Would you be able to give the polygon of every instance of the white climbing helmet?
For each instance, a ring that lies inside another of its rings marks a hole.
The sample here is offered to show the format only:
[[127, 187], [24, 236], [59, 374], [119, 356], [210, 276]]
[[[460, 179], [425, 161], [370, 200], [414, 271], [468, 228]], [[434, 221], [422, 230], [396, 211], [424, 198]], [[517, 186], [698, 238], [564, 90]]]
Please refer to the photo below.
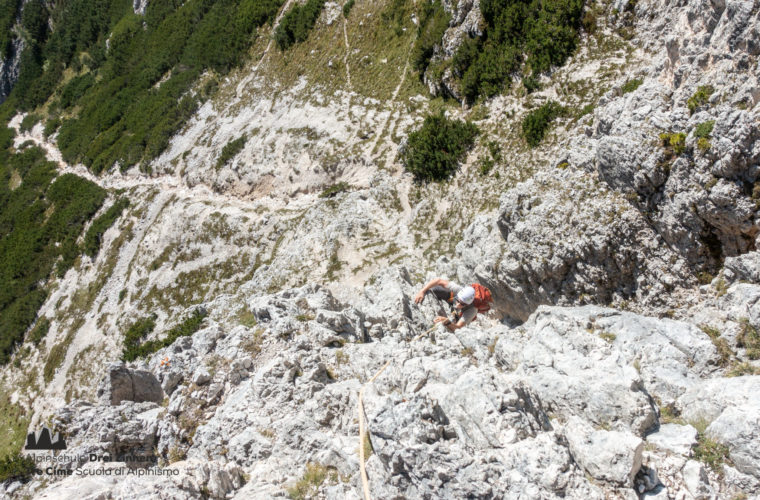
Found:
[[471, 305], [475, 297], [475, 289], [471, 286], [466, 286], [460, 290], [457, 294], [456, 299], [467, 305]]

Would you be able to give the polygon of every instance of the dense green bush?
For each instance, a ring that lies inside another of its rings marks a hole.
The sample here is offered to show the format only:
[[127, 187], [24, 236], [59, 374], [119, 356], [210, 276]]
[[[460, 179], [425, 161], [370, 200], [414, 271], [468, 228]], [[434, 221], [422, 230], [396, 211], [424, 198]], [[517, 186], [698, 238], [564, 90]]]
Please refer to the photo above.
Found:
[[522, 121], [522, 132], [525, 139], [531, 147], [535, 147], [540, 143], [544, 136], [546, 131], [550, 124], [556, 117], [560, 115], [563, 109], [560, 105], [553, 101], [549, 101], [540, 107], [527, 114]]
[[325, 0], [308, 0], [302, 5], [297, 3], [291, 7], [288, 11], [282, 18], [274, 33], [274, 39], [277, 45], [280, 50], [285, 50], [294, 44], [305, 41], [316, 22], [324, 6]]
[[[79, 253], [76, 241], [84, 225], [101, 206], [106, 193], [94, 183], [71, 174], [56, 177], [56, 164], [45, 160], [44, 152], [36, 147], [30, 147], [13, 154], [7, 150], [12, 134], [0, 133], [0, 146], [5, 146], [0, 155], [0, 217], [0, 291], [0, 364], [6, 363], [15, 345], [22, 340], [25, 332], [34, 321], [38, 310], [46, 298], [46, 293], [40, 284], [45, 282], [54, 268], [60, 273], [65, 272]], [[11, 191], [8, 180], [15, 174], [21, 178], [21, 184]]]
[[343, 17], [347, 19], [349, 15], [351, 10], [355, 4], [355, 0], [349, 0], [343, 5], [342, 9]]
[[25, 456], [18, 452], [0, 459], [0, 482], [24, 480], [30, 478], [35, 471], [36, 467], [35, 463], [32, 457]]
[[435, 44], [440, 44], [442, 37], [448, 27], [450, 19], [450, 15], [446, 13], [440, 1], [429, 2], [425, 1], [422, 5], [418, 29], [418, 35], [412, 50], [411, 59], [414, 68], [422, 75], [425, 71], [433, 54]]
[[220, 156], [217, 161], [216, 168], [218, 169], [224, 166], [240, 152], [244, 147], [248, 137], [244, 134], [244, 135], [235, 140], [231, 141], [224, 146], [221, 152]]
[[0, 0], [0, 58], [5, 59], [11, 56], [12, 45], [14, 34], [11, 29], [15, 23], [18, 10], [21, 2], [18, 0]]
[[97, 254], [100, 248], [103, 234], [110, 228], [119, 217], [125, 208], [129, 207], [129, 202], [127, 198], [121, 198], [112, 205], [106, 212], [95, 219], [86, 233], [84, 238], [83, 251], [88, 256], [93, 257]]
[[510, 85], [511, 77], [523, 64], [523, 54], [527, 54], [526, 63], [530, 71], [534, 74], [546, 71], [553, 66], [563, 64], [575, 49], [583, 8], [583, 0], [558, 0], [550, 3], [537, 0], [483, 0], [480, 5], [486, 24], [483, 37], [467, 41], [460, 46], [453, 60], [453, 65], [461, 79], [463, 92], [468, 101], [472, 102], [479, 96], [491, 96], [500, 92]]
[[201, 73], [209, 69], [223, 74], [241, 62], [253, 40], [256, 28], [274, 19], [283, 0], [158, 0], [149, 4], [144, 18], [133, 13], [131, 0], [104, 2], [100, 0], [72, 0], [51, 5], [52, 32], [36, 29], [35, 42], [23, 53], [19, 81], [12, 94], [11, 105], [27, 108], [41, 104], [53, 93], [67, 67], [79, 73], [58, 91], [57, 105], [65, 109], [77, 107], [79, 113], [61, 123], [58, 142], [66, 161], [83, 163], [96, 173], [112, 167], [117, 161], [123, 169], [154, 158], [166, 148], [170, 138], [196, 110], [200, 100], [209, 97], [206, 91], [194, 96], [189, 91]]
[[427, 116], [421, 128], [409, 135], [407, 144], [402, 154], [402, 160], [407, 171], [411, 172], [417, 180], [428, 181], [440, 181], [445, 180], [455, 173], [464, 154], [471, 148], [479, 129], [472, 123], [448, 119], [442, 114]]
[[199, 330], [205, 317], [207, 316], [207, 311], [202, 308], [197, 308], [190, 316], [170, 330], [163, 340], [153, 340], [142, 342], [145, 337], [155, 329], [155, 318], [151, 317], [139, 320], [132, 325], [125, 334], [125, 345], [122, 357], [123, 361], [132, 361], [138, 358], [144, 358], [171, 344], [180, 337], [192, 335]]

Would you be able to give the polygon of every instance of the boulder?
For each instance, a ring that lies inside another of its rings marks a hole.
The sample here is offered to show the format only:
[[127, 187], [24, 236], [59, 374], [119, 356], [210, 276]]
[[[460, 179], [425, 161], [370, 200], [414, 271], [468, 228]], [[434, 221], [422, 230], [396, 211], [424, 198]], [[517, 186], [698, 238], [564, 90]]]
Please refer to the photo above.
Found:
[[692, 425], [662, 424], [657, 431], [651, 434], [646, 437], [647, 442], [652, 444], [658, 448], [682, 455], [691, 457], [692, 449], [697, 443], [697, 431]]
[[119, 405], [122, 401], [147, 402], [160, 403], [163, 399], [164, 395], [161, 385], [156, 377], [150, 372], [143, 370], [136, 370], [128, 368], [122, 363], [113, 363], [107, 368], [107, 372], [99, 384], [96, 393], [98, 399], [101, 404], [114, 406]]
[[633, 481], [642, 464], [644, 444], [640, 438], [628, 432], [609, 431], [601, 429], [596, 430], [583, 420], [577, 417], [571, 417], [566, 424], [564, 431], [570, 452], [576, 462], [580, 465], [595, 479], [612, 482], [621, 486], [633, 486]]

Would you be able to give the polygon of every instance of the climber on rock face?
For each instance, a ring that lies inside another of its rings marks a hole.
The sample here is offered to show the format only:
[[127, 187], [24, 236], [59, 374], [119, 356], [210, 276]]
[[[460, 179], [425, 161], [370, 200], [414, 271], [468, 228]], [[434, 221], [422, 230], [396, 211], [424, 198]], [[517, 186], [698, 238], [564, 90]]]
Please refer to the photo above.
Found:
[[452, 319], [445, 316], [438, 316], [433, 320], [436, 324], [442, 322], [451, 332], [465, 326], [475, 319], [478, 313], [485, 313], [489, 311], [492, 300], [490, 291], [484, 286], [477, 284], [462, 286], [441, 278], [433, 278], [414, 296], [414, 302], [418, 304], [422, 303], [427, 293], [431, 293], [439, 300], [445, 301], [452, 309]]

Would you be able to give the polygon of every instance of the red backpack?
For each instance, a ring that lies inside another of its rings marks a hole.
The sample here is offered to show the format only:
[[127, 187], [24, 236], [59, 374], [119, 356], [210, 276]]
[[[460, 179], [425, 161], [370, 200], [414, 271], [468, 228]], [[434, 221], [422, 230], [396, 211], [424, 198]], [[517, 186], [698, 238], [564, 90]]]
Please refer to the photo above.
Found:
[[493, 301], [492, 296], [490, 290], [486, 287], [476, 283], [471, 284], [475, 291], [475, 296], [473, 304], [477, 309], [479, 314], [483, 314], [487, 313], [490, 309], [490, 305]]

